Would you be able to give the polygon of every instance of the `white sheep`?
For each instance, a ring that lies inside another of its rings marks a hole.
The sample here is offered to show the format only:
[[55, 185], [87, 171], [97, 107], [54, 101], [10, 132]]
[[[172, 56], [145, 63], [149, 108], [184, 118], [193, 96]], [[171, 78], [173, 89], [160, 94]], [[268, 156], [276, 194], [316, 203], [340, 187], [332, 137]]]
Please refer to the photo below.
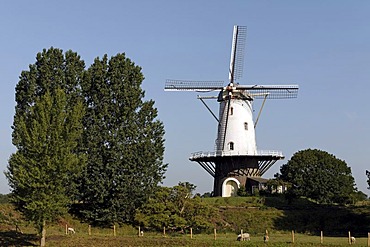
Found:
[[250, 238], [250, 234], [248, 233], [242, 233], [244, 234], [239, 234], [237, 238], [238, 241], [243, 241], [248, 240], [249, 242]]
[[351, 236], [350, 238], [350, 242], [351, 244], [355, 244], [356, 241], [355, 237]]
[[68, 233], [72, 233], [75, 234], [76, 233], [74, 229], [72, 227], [68, 227], [67, 231], [68, 229]]

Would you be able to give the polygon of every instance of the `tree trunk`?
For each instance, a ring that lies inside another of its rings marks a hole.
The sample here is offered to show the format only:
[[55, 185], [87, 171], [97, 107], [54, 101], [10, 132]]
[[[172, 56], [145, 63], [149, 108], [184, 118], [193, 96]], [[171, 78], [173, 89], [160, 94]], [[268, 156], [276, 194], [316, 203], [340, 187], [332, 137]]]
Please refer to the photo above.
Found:
[[46, 222], [44, 219], [42, 227], [42, 232], [41, 236], [40, 245], [42, 247], [46, 246]]

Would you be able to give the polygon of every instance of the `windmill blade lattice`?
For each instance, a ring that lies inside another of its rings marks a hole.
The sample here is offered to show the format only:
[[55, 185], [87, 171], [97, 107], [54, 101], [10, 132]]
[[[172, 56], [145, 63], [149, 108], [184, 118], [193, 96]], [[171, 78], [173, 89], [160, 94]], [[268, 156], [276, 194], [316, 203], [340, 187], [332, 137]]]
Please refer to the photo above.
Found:
[[206, 92], [215, 90], [219, 90], [223, 89], [223, 86], [224, 82], [222, 81], [195, 81], [181, 80], [177, 80], [167, 79], [165, 85], [165, 91], [191, 91]]
[[236, 88], [238, 90], [244, 90], [249, 92], [250, 96], [255, 99], [284, 99], [297, 98], [299, 88], [298, 85], [237, 85]]
[[233, 39], [231, 54], [230, 65], [229, 77], [230, 83], [234, 83], [234, 81], [239, 79], [242, 78], [243, 74], [244, 61], [245, 51], [246, 40], [247, 28], [246, 26], [234, 26]]

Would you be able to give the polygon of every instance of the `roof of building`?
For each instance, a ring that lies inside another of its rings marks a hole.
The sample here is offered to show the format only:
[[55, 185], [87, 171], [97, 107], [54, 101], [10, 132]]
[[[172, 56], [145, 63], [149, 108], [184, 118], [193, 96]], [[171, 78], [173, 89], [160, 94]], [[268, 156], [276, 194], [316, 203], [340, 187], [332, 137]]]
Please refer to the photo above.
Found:
[[249, 177], [247, 178], [255, 181], [256, 181], [260, 183], [267, 183], [269, 179], [267, 179], [260, 177]]

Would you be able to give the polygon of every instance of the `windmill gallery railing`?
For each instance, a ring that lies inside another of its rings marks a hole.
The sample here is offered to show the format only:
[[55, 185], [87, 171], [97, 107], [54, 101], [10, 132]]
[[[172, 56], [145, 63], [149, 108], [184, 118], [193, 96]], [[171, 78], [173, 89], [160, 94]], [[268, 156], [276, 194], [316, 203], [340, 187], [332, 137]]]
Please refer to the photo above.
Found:
[[197, 152], [191, 154], [190, 160], [193, 160], [198, 158], [209, 157], [231, 156], [268, 156], [283, 157], [283, 153], [281, 151], [269, 150], [258, 150], [254, 153], [241, 152], [231, 151], [223, 151], [209, 152], [205, 152], [201, 151]]

